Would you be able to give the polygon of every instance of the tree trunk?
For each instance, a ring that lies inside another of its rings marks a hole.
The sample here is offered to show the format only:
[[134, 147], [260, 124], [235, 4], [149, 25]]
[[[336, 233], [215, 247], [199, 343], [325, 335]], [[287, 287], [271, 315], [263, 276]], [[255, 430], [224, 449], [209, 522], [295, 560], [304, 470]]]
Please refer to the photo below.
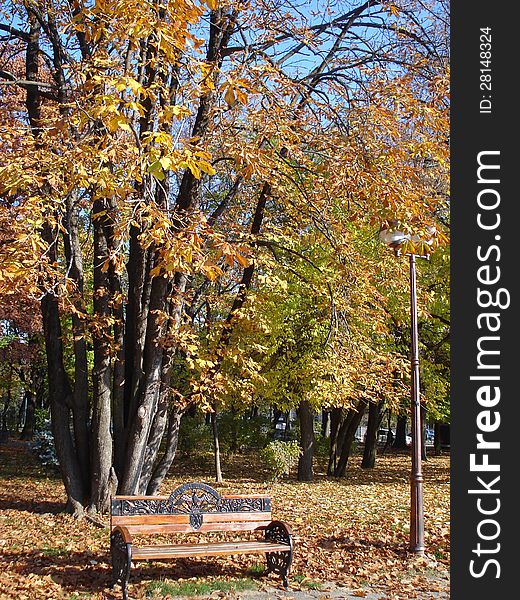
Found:
[[[63, 357], [62, 332], [59, 315], [57, 298], [50, 292], [46, 292], [41, 301], [42, 318], [43, 322], [48, 370], [48, 379], [50, 406], [52, 428], [57, 456], [68, 499], [68, 509], [76, 516], [81, 516], [87, 496], [87, 492], [84, 485], [84, 475], [81, 471], [70, 427], [71, 421], [71, 409], [73, 405], [72, 389], [64, 366]], [[47, 221], [43, 226], [42, 237], [47, 243], [49, 247], [48, 253], [51, 261], [56, 261], [55, 232]]]
[[330, 434], [329, 457], [327, 471], [327, 475], [332, 476], [334, 473], [337, 462], [339, 452], [338, 447], [338, 434], [340, 426], [344, 417], [344, 411], [340, 408], [333, 408], [330, 414]]
[[221, 469], [219, 436], [218, 431], [217, 415], [216, 411], [211, 413], [211, 423], [213, 436], [214, 452], [215, 478], [216, 482], [221, 482], [223, 481]]
[[377, 454], [378, 432], [382, 418], [384, 401], [379, 401], [377, 402], [370, 402], [369, 405], [368, 421], [363, 456], [361, 466], [361, 468], [374, 468]]
[[[120, 477], [123, 469], [125, 445], [125, 411], [124, 402], [125, 380], [125, 347], [124, 343], [125, 329], [125, 318], [122, 291], [121, 276], [116, 270], [114, 265], [111, 261], [109, 268], [109, 275], [113, 317], [114, 317], [113, 332], [114, 355], [113, 364], [112, 397], [113, 448], [113, 465], [116, 477]], [[109, 244], [113, 246], [113, 234]], [[114, 207], [111, 214], [115, 214]]]
[[139, 485], [139, 493], [144, 495], [148, 487], [154, 470], [154, 466], [168, 422], [169, 394], [170, 366], [171, 364], [170, 353], [164, 349], [162, 378], [157, 409], [150, 429], [149, 437], [145, 453], [145, 457]]
[[356, 407], [350, 410], [348, 416], [342, 424], [338, 436], [338, 440], [340, 449], [340, 455], [334, 470], [335, 477], [344, 477], [351, 452], [352, 445], [357, 430], [361, 421], [367, 405], [367, 400], [361, 399]]
[[72, 326], [72, 341], [74, 356], [73, 408], [72, 412], [75, 445], [82, 473], [85, 479], [85, 486], [89, 485], [90, 462], [89, 431], [88, 427], [89, 415], [87, 343], [85, 337], [85, 326], [83, 317], [86, 313], [83, 296], [84, 292], [84, 282], [82, 253], [79, 236], [79, 215], [80, 207], [76, 194], [69, 194], [66, 199], [67, 210], [63, 222], [66, 231], [63, 236], [64, 252], [68, 270], [68, 275], [75, 285], [73, 304], [75, 309], [71, 314]]
[[129, 427], [124, 475], [120, 487], [120, 493], [126, 495], [134, 495], [138, 491], [148, 438], [157, 407], [161, 384], [161, 377], [163, 362], [163, 350], [159, 344], [164, 336], [165, 326], [162, 317], [165, 307], [168, 283], [166, 278], [158, 276], [153, 279], [150, 300], [146, 337], [143, 360], [143, 374], [137, 400], [137, 409]]
[[107, 267], [108, 253], [108, 218], [106, 202], [98, 200], [94, 204], [94, 226], [94, 296], [93, 300], [95, 317], [93, 334], [94, 364], [92, 375], [93, 389], [92, 423], [91, 492], [89, 512], [105, 512], [109, 506], [109, 481], [113, 455], [111, 430], [111, 398], [112, 388], [111, 345], [112, 341], [110, 319], [111, 315], [110, 298], [110, 284]]
[[434, 452], [435, 456], [437, 456], [441, 455], [442, 449], [441, 451], [442, 446], [441, 441], [441, 423], [436, 421], [434, 425]]
[[311, 404], [307, 401], [302, 401], [298, 408], [298, 415], [300, 423], [300, 444], [302, 451], [298, 464], [298, 481], [313, 481], [313, 461], [315, 444], [314, 425], [314, 411]]
[[151, 285], [149, 274], [150, 266], [150, 251], [143, 249], [139, 236], [142, 232], [136, 227], [130, 227], [129, 257], [127, 265], [128, 281], [128, 294], [127, 298], [124, 337], [125, 358], [124, 369], [124, 383], [123, 406], [117, 405], [117, 412], [114, 416], [115, 421], [118, 425], [117, 432], [115, 454], [115, 463], [118, 476], [122, 478], [126, 452], [126, 435], [121, 434], [122, 425], [126, 433], [126, 429], [135, 415], [139, 390], [143, 374], [143, 367], [142, 363], [145, 343]]
[[427, 456], [426, 443], [426, 426], [425, 422], [426, 412], [425, 408], [421, 403], [420, 412], [420, 422], [421, 442], [422, 440], [421, 447], [421, 458], [424, 462], [428, 460]]
[[330, 435], [330, 420], [331, 413], [330, 411], [322, 410], [322, 412], [321, 433], [322, 437], [329, 437]]
[[26, 389], [24, 394], [25, 408], [25, 414], [24, 423], [22, 431], [20, 435], [20, 439], [25, 441], [33, 439], [35, 428], [35, 410], [36, 406], [35, 399], [35, 393], [30, 389]]
[[395, 439], [393, 444], [393, 448], [398, 449], [407, 449], [406, 441], [407, 415], [401, 415], [397, 417], [396, 430], [396, 434]]
[[9, 436], [7, 421], [7, 417], [9, 409], [11, 404], [12, 398], [11, 382], [12, 374], [12, 366], [9, 371], [6, 394], [4, 396], [4, 401], [2, 413], [2, 425], [1, 423], [2, 439], [7, 440]]
[[168, 426], [165, 452], [157, 464], [152, 475], [146, 491], [146, 495], [153, 495], [157, 494], [164, 478], [167, 474], [173, 461], [177, 451], [181, 418], [186, 410], [175, 408], [169, 411], [168, 420]]

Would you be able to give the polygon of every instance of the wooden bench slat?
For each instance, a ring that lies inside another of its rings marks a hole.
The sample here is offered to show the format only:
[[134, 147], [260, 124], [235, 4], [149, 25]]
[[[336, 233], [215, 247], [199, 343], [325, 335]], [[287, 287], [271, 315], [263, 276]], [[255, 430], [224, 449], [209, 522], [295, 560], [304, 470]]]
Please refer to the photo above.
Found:
[[252, 531], [258, 528], [267, 526], [271, 520], [263, 520], [261, 521], [229, 522], [203, 523], [200, 528], [195, 530], [189, 523], [172, 523], [124, 525], [131, 534], [155, 534], [178, 533], [218, 532], [231, 531]]
[[[177, 514], [173, 515], [167, 514], [151, 514], [146, 515], [112, 516], [112, 527], [119, 525], [129, 526], [143, 524], [189, 523], [189, 514]], [[232, 512], [228, 513], [203, 513], [203, 523], [234, 522], [257, 521], [271, 520], [271, 512]]]
[[147, 560], [165, 558], [176, 558], [196, 556], [225, 555], [248, 553], [285, 552], [290, 551], [290, 546], [286, 544], [258, 541], [248, 541], [244, 542], [228, 542], [209, 544], [193, 544], [173, 545], [134, 547], [132, 550], [132, 559], [141, 560]]

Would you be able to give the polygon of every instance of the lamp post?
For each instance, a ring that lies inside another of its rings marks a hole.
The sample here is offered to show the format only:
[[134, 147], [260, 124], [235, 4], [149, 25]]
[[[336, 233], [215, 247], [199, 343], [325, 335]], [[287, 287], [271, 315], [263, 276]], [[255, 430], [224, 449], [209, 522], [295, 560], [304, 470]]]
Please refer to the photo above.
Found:
[[[427, 254], [416, 255], [413, 251], [403, 253], [409, 256], [410, 274], [410, 305], [411, 327], [411, 410], [412, 432], [412, 466], [410, 482], [411, 486], [410, 529], [410, 551], [422, 556], [425, 550], [424, 541], [424, 514], [423, 491], [421, 421], [418, 334], [417, 311], [416, 276], [416, 256], [427, 258]], [[379, 233], [379, 239], [393, 249], [396, 255], [402, 254], [403, 244], [409, 241], [413, 243], [421, 242], [420, 236], [411, 236], [397, 230], [382, 229]], [[431, 239], [423, 241], [422, 246], [432, 244], [436, 229], [430, 228]]]

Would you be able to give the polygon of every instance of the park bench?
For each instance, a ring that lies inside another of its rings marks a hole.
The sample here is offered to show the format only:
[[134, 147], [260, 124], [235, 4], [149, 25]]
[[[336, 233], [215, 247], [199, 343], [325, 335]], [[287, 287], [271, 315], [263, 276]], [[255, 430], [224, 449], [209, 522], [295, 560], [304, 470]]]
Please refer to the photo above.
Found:
[[[111, 555], [113, 574], [112, 587], [119, 581], [122, 587], [124, 600], [128, 598], [127, 586], [133, 563], [139, 561], [227, 555], [247, 553], [266, 555], [267, 573], [273, 572], [281, 576], [284, 587], [288, 587], [288, 575], [293, 553], [293, 542], [291, 530], [284, 522], [271, 520], [271, 498], [265, 495], [230, 495], [222, 496], [210, 486], [200, 483], [189, 483], [179, 487], [169, 497], [151, 496], [113, 496], [111, 504]], [[263, 539], [237, 541], [142, 545], [136, 546], [133, 541], [133, 535], [166, 534], [191, 534], [199, 532], [236, 532], [241, 531], [262, 531]]]

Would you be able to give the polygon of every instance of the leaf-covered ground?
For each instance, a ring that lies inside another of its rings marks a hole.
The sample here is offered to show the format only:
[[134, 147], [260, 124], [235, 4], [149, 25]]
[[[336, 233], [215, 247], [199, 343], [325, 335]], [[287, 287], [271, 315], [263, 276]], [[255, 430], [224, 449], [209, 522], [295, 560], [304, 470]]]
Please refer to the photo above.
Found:
[[[405, 454], [386, 454], [378, 458], [376, 468], [369, 471], [359, 469], [359, 457], [354, 457], [344, 480], [329, 480], [318, 470], [316, 481], [310, 484], [291, 481], [267, 484], [261, 468], [251, 456], [236, 456], [224, 462], [225, 484], [215, 485], [212, 481], [211, 457], [201, 457], [198, 461], [178, 459], [171, 476], [163, 486], [162, 493], [167, 493], [183, 482], [197, 480], [211, 484], [223, 493], [268, 493], [272, 496], [273, 516], [288, 521], [297, 536], [290, 592], [277, 594], [288, 599], [314, 587], [323, 590], [314, 596], [326, 600], [330, 584], [334, 584], [334, 597], [379, 597], [401, 599], [448, 598], [449, 540], [449, 456], [431, 457], [423, 465], [425, 480], [425, 502], [426, 558], [418, 558], [407, 552], [409, 513], [409, 487], [410, 457]], [[39, 466], [22, 443], [12, 442], [0, 447], [0, 598], [21, 600], [89, 598], [98, 600], [121, 598], [120, 589], [110, 590], [109, 531], [86, 520], [78, 521], [63, 513], [64, 494], [60, 479]], [[132, 574], [129, 590], [131, 598], [166, 597], [151, 591], [154, 581], [165, 580], [172, 583], [228, 581], [247, 577], [261, 561], [257, 556], [180, 559], [175, 563], [140, 563]], [[277, 589], [277, 578], [270, 575], [268, 588], [259, 580], [260, 589]], [[248, 592], [235, 592], [245, 598]], [[107, 525], [109, 518], [100, 518]]]

